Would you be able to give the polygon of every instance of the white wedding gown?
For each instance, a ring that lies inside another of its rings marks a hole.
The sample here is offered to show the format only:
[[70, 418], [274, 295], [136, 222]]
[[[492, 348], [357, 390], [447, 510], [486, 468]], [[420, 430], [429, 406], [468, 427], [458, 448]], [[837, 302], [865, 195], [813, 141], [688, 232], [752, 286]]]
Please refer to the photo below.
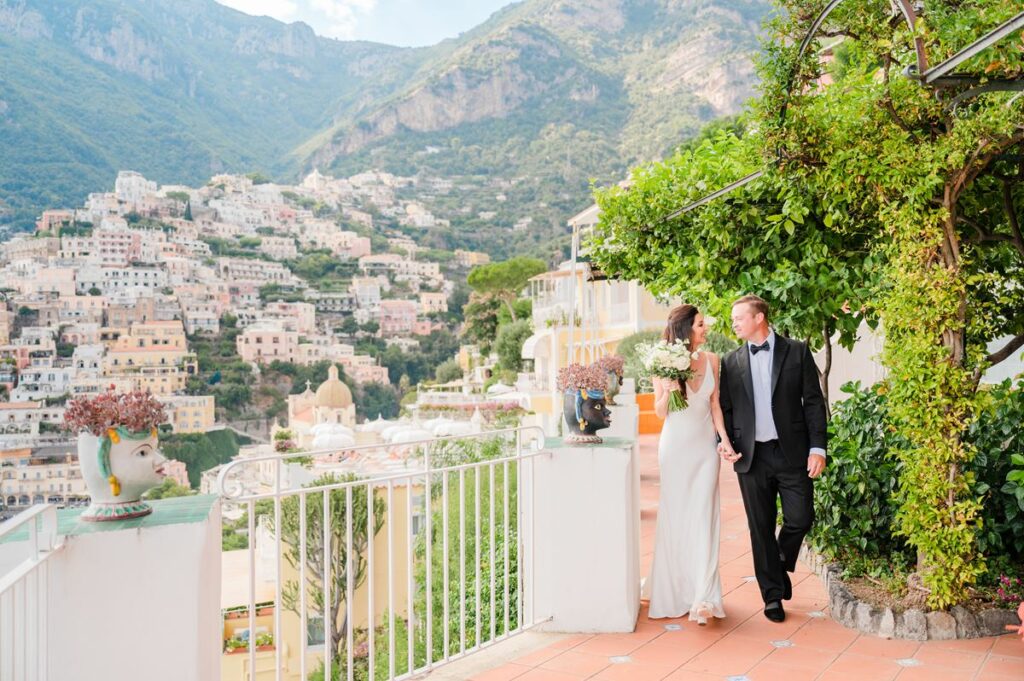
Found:
[[719, 567], [720, 502], [718, 481], [720, 465], [709, 401], [715, 387], [714, 370], [709, 366], [699, 390], [694, 391], [687, 385], [688, 407], [680, 411], [669, 412], [663, 427], [659, 443], [660, 491], [654, 554], [650, 573], [643, 590], [649, 599], [649, 618], [677, 618], [689, 613], [689, 620], [698, 620], [697, 613], [703, 607], [709, 616], [724, 618]]

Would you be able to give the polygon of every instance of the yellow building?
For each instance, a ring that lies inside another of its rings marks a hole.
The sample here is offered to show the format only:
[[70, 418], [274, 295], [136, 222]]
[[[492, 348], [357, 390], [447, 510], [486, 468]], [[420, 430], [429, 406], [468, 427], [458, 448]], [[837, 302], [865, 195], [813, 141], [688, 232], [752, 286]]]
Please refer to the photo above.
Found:
[[198, 372], [197, 358], [189, 352], [183, 325], [180, 320], [135, 323], [131, 325], [127, 334], [121, 334], [109, 343], [107, 354], [104, 361], [104, 376], [128, 379], [136, 389], [148, 390], [157, 395], [167, 395], [184, 390], [188, 378]]
[[425, 314], [440, 312], [448, 312], [448, 302], [446, 293], [440, 292], [421, 292], [419, 296], [420, 301], [420, 313]]
[[89, 495], [79, 468], [76, 450], [71, 446], [56, 446], [0, 450], [0, 508], [13, 509], [23, 509], [35, 504], [49, 503], [65, 504], [87, 500]]
[[[392, 485], [390, 511], [373, 541], [373, 605], [374, 619], [378, 627], [387, 623], [389, 586], [388, 553], [389, 523], [392, 536], [391, 596], [394, 604], [396, 620], [406, 618], [408, 611], [408, 498], [411, 493], [414, 510], [423, 506], [422, 489], [416, 485], [408, 493], [406, 486]], [[257, 652], [255, 674], [250, 674], [250, 657], [247, 650], [222, 655], [221, 681], [268, 681], [275, 678], [276, 647], [280, 646], [282, 678], [291, 681], [301, 681], [302, 622], [297, 607], [290, 609], [285, 605], [280, 612], [281, 629], [272, 646]], [[224, 613], [223, 637], [226, 641], [248, 629], [249, 573], [248, 550], [242, 550], [222, 553], [222, 606]], [[274, 633], [275, 588], [274, 537], [270, 529], [263, 525], [257, 530], [256, 551], [256, 633]], [[317, 668], [324, 655], [323, 612], [317, 610], [311, 593], [307, 591], [307, 675]], [[368, 574], [363, 583], [353, 590], [353, 632], [366, 630], [369, 620], [370, 580]], [[300, 582], [300, 572], [287, 557], [293, 549], [283, 542], [280, 559], [282, 588]], [[386, 485], [375, 488], [375, 496], [386, 503], [388, 495]], [[339, 625], [345, 619], [346, 603], [342, 596], [339, 608]], [[421, 525], [416, 514], [412, 528], [418, 532]], [[337, 492], [331, 499], [344, 499], [344, 492]], [[337, 575], [330, 584], [332, 591], [339, 583]], [[399, 657], [407, 654], [404, 648], [397, 651]]]
[[[660, 302], [636, 281], [613, 280], [592, 267], [589, 262], [568, 261], [561, 264], [557, 270], [538, 275], [530, 280], [527, 293], [532, 301], [534, 333], [524, 343], [522, 357], [533, 362], [529, 380], [531, 391], [531, 409], [540, 414], [550, 414], [557, 420], [562, 408], [562, 402], [556, 386], [558, 370], [573, 362], [587, 364], [615, 352], [621, 339], [642, 331], [660, 331], [664, 328], [668, 312], [677, 301]], [[596, 222], [598, 213], [595, 205], [568, 221], [574, 229], [574, 238], [578, 240], [580, 231], [588, 231]]]
[[463, 372], [467, 373], [471, 371], [475, 368], [482, 365], [484, 360], [477, 345], [461, 345], [456, 358], [459, 365]]
[[455, 257], [457, 264], [462, 267], [469, 268], [490, 263], [490, 257], [487, 253], [464, 250], [455, 250]]
[[215, 425], [215, 396], [183, 395], [162, 395], [157, 398], [164, 405], [169, 423], [175, 433], [202, 433], [213, 429]]

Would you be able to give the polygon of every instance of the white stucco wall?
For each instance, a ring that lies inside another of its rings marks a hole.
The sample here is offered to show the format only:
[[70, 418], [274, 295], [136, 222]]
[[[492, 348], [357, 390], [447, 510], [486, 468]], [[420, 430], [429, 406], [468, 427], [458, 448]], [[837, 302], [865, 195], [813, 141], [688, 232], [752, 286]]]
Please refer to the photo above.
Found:
[[68, 536], [64, 549], [52, 557], [50, 563], [49, 622], [50, 678], [83, 681], [206, 681], [219, 679], [221, 644], [220, 585], [221, 526], [219, 504], [214, 504], [205, 521]]

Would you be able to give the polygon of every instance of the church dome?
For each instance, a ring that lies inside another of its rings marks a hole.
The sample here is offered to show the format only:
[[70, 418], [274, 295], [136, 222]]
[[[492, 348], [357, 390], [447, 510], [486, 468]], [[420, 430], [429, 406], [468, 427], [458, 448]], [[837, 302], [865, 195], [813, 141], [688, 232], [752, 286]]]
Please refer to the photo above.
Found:
[[336, 366], [332, 365], [329, 367], [327, 380], [319, 386], [316, 392], [316, 406], [334, 409], [350, 407], [353, 403], [352, 394], [347, 385], [340, 380]]

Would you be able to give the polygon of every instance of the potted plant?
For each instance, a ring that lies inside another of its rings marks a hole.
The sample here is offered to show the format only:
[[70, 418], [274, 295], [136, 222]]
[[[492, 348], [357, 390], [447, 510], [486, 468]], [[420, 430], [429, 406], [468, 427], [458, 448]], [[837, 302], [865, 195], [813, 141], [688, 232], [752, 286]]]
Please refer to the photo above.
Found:
[[611, 413], [605, 405], [606, 372], [598, 364], [584, 365], [575, 363], [559, 370], [558, 378], [558, 388], [563, 394], [563, 415], [569, 432], [562, 440], [569, 444], [582, 444], [599, 443], [603, 441], [595, 432], [608, 427], [611, 422]]
[[85, 521], [110, 521], [139, 517], [152, 513], [152, 508], [141, 500], [142, 493], [162, 483], [164, 476], [163, 465], [167, 460], [158, 451], [158, 426], [167, 420], [163, 405], [147, 391], [116, 393], [112, 387], [99, 395], [77, 398], [69, 402], [64, 417], [65, 427], [78, 436], [78, 456], [83, 478], [90, 493], [91, 504], [80, 516]]
[[227, 654], [232, 654], [244, 652], [248, 649], [248, 642], [238, 637], [232, 637], [224, 641], [224, 652]]
[[274, 638], [272, 634], [268, 632], [261, 632], [256, 635], [255, 643], [258, 651], [270, 650], [274, 649]]
[[625, 362], [624, 358], [618, 355], [608, 355], [599, 359], [596, 363], [605, 371], [607, 376], [606, 385], [606, 403], [609, 405], [615, 405], [614, 397], [619, 393], [623, 380], [623, 374]]

